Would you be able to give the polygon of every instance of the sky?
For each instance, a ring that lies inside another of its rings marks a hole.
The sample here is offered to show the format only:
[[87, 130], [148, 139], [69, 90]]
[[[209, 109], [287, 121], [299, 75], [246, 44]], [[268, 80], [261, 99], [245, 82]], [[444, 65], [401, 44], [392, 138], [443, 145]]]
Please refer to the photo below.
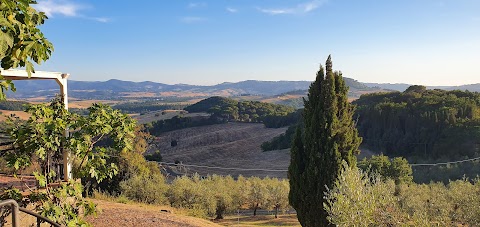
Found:
[[167, 0], [39, 0], [35, 8], [46, 13], [50, 17], [41, 28], [45, 35], [55, 46], [55, 51], [47, 62], [37, 66], [35, 70], [70, 72], [72, 80], [101, 81], [112, 79], [135, 81], [151, 81], [172, 84], [181, 83], [203, 85], [250, 80], [309, 80], [313, 80], [320, 64], [324, 64], [328, 54], [332, 55], [334, 69], [342, 71], [344, 76], [363, 82], [400, 83], [431, 85], [455, 85], [480, 83], [480, 0], [244, 0], [221, 0], [201, 1]]

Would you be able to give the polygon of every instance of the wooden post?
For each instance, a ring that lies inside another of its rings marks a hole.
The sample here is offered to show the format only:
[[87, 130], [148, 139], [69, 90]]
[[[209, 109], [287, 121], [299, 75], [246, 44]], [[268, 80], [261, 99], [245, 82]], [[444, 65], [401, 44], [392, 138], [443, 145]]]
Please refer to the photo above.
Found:
[[[56, 81], [60, 87], [60, 94], [62, 97], [64, 105], [66, 110], [68, 110], [68, 94], [67, 79], [69, 75], [70, 74], [62, 74], [61, 77], [63, 78], [57, 78]], [[69, 154], [68, 152], [64, 150], [63, 155], [63, 169], [64, 181], [67, 181], [72, 178], [72, 166], [70, 162], [69, 161]], [[68, 129], [66, 129], [65, 133], [65, 137], [69, 137], [69, 133]]]
[[[70, 75], [66, 73], [54, 72], [47, 72], [37, 71], [30, 75], [24, 70], [18, 70], [14, 69], [4, 70], [0, 68], [0, 74], [7, 80], [40, 80], [51, 79], [55, 80], [60, 87], [60, 94], [62, 95], [65, 107], [68, 111], [68, 100], [67, 83], [67, 79]], [[64, 170], [63, 169], [64, 180], [68, 180], [72, 178], [71, 169], [72, 167], [69, 161], [68, 153], [64, 152], [63, 156], [63, 160]], [[67, 129], [64, 136], [68, 137], [69, 135]]]

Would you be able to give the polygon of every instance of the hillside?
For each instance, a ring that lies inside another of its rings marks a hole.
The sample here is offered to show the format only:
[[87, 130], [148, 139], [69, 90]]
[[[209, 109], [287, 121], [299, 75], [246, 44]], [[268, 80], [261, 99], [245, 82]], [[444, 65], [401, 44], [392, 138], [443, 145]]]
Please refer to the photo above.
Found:
[[[408, 87], [412, 86], [412, 84], [398, 83], [363, 83], [367, 86], [373, 88], [384, 89], [388, 90], [401, 91], [401, 92], [405, 91]], [[429, 89], [435, 89], [450, 90], [448, 91], [455, 90], [459, 90], [463, 91], [467, 90], [473, 92], [480, 92], [480, 83], [475, 83], [477, 84], [471, 84], [456, 86], [426, 86], [428, 90]]]
[[[161, 151], [164, 162], [172, 162], [179, 161], [185, 164], [190, 164], [229, 168], [258, 169], [274, 169], [287, 170], [290, 158], [289, 152], [284, 150], [280, 151], [262, 152], [260, 146], [264, 141], [268, 141], [284, 132], [287, 128], [275, 128], [277, 129], [265, 128], [264, 124], [248, 123], [229, 123], [225, 124], [197, 127], [173, 131], [159, 135], [156, 149]], [[259, 176], [272, 176], [286, 178], [287, 172], [244, 171], [236, 170], [207, 169], [203, 168], [189, 168], [187, 173], [198, 172], [203, 175], [210, 174], [230, 175]], [[174, 147], [171, 146], [171, 140], [177, 140], [178, 145]]]
[[476, 157], [480, 135], [478, 128], [480, 124], [480, 94], [473, 92], [434, 90], [428, 90], [423, 86], [411, 86], [404, 92], [381, 93], [365, 95], [354, 102], [357, 106], [356, 116], [358, 120], [357, 125], [360, 134], [363, 138], [363, 144], [373, 150], [389, 155], [395, 155], [407, 157], [417, 157], [446, 160], [459, 159], [463, 157]]

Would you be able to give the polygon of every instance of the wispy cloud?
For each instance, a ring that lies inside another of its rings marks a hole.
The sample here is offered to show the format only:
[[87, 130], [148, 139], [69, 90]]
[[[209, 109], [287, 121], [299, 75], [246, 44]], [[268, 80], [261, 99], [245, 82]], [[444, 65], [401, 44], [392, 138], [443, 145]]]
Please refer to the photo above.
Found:
[[304, 14], [315, 10], [320, 7], [328, 1], [326, 0], [315, 0], [307, 2], [300, 4], [299, 4], [293, 7], [277, 8], [259, 8], [258, 6], [257, 10], [263, 13], [269, 14], [271, 15], [292, 14]]
[[182, 17], [180, 21], [184, 23], [191, 24], [196, 23], [203, 22], [207, 20], [207, 18], [201, 17]]
[[189, 3], [187, 7], [190, 8], [202, 8], [207, 6], [207, 3], [203, 2], [193, 2]]
[[50, 17], [54, 16], [54, 14], [61, 14], [61, 15], [73, 17], [78, 16], [78, 11], [85, 8], [85, 7], [75, 3], [66, 1], [45, 0], [43, 1], [38, 1], [38, 4], [34, 5], [35, 8], [39, 11], [45, 12], [46, 15]]
[[86, 19], [90, 19], [98, 22], [104, 23], [107, 23], [111, 21], [111, 19], [110, 18], [102, 17], [89, 17]]
[[230, 7], [227, 7], [226, 10], [227, 11], [231, 13], [237, 13], [238, 11], [238, 9]]
[[92, 20], [99, 22], [106, 23], [110, 21], [110, 19], [105, 17], [92, 17], [81, 14], [80, 11], [90, 8], [90, 7], [67, 0], [41, 0], [36, 4], [32, 6], [37, 10], [43, 12], [49, 17], [53, 17], [56, 15], [62, 15], [68, 17], [76, 17], [85, 19]]

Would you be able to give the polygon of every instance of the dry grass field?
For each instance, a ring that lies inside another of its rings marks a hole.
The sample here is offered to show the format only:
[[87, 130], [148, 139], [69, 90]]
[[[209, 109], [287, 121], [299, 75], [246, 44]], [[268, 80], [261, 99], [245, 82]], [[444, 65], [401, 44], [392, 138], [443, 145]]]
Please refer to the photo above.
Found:
[[89, 107], [94, 103], [101, 103], [109, 105], [113, 105], [119, 103], [119, 101], [105, 100], [82, 100], [70, 99], [69, 102], [69, 108], [74, 108], [85, 109]]
[[277, 102], [293, 99], [297, 99], [305, 96], [303, 95], [281, 95], [283, 96], [269, 97], [265, 99], [261, 99], [260, 101], [262, 102], [275, 103], [279, 103]]
[[[163, 158], [165, 162], [171, 162], [180, 161], [185, 164], [189, 164], [228, 168], [251, 169], [262, 169], [285, 170], [288, 168], [290, 158], [288, 150], [262, 152], [260, 146], [263, 142], [268, 141], [286, 131], [286, 127], [277, 129], [267, 128], [262, 124], [258, 123], [228, 123], [223, 124], [190, 128], [166, 133], [159, 137], [157, 147], [162, 153]], [[188, 173], [197, 172], [203, 175], [210, 174], [256, 176], [264, 177], [266, 176], [286, 178], [288, 172], [284, 171], [279, 172], [236, 170], [213, 169], [203, 168], [188, 168]], [[171, 140], [178, 140], [178, 145], [171, 148]]]
[[0, 115], [0, 121], [4, 121], [8, 118], [7, 117], [13, 114], [23, 120], [24, 120], [28, 119], [30, 115], [27, 113], [23, 111], [16, 111], [4, 110], [0, 110], [1, 114]]
[[[97, 204], [101, 211], [97, 217], [88, 217], [87, 220], [95, 226], [101, 227], [124, 226], [148, 226], [195, 227], [217, 227], [224, 226], [247, 227], [279, 226], [292, 227], [299, 227], [300, 225], [296, 218], [296, 215], [280, 215], [276, 220], [273, 215], [246, 216], [242, 215], [238, 216], [234, 215], [227, 216], [222, 220], [208, 220], [186, 216], [184, 211], [167, 206], [149, 205], [138, 203], [129, 202], [125, 204], [111, 201], [92, 199], [93, 202]], [[163, 213], [162, 209], [168, 211]]]
[[[175, 209], [167, 206], [155, 206], [136, 203], [132, 204], [128, 204], [118, 203], [100, 200], [93, 200], [101, 210], [101, 213], [96, 217], [87, 217], [87, 221], [93, 224], [93, 226], [100, 227], [129, 226], [156, 227], [156, 226], [163, 227], [198, 227], [221, 226], [214, 223], [203, 219], [186, 216], [187, 215], [178, 214]], [[169, 210], [170, 212], [163, 212], [160, 210]]]

